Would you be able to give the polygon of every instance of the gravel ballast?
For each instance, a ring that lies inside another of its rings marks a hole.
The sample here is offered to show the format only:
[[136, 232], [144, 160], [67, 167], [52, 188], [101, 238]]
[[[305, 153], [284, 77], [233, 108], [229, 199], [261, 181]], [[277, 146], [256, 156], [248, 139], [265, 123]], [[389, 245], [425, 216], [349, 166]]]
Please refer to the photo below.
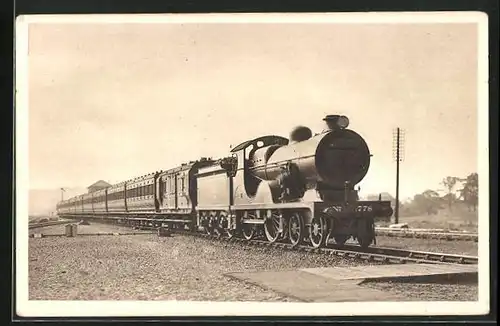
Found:
[[[274, 270], [292, 270], [301, 268], [368, 265], [369, 263], [339, 257], [262, 247], [246, 246], [241, 244], [222, 242], [176, 234], [171, 237], [161, 238], [149, 231], [142, 231], [146, 234], [133, 235], [65, 237], [54, 237], [29, 239], [29, 300], [186, 300], [209, 301], [297, 301], [292, 298], [224, 276], [228, 272]], [[454, 301], [477, 300], [477, 284], [435, 284], [388, 282], [367, 282], [360, 286], [401, 294], [409, 300], [427, 300]], [[417, 239], [401, 239], [378, 236], [377, 245], [418, 250], [450, 252], [450, 246], [456, 249], [457, 242]], [[139, 232], [130, 228], [104, 224], [78, 225], [78, 233], [90, 234], [113, 232]], [[64, 234], [64, 224], [38, 229], [34, 233], [53, 234]], [[474, 245], [477, 251], [477, 243], [459, 242], [464, 246], [459, 253], [474, 254], [466, 251], [468, 246]]]
[[220, 242], [188, 236], [176, 235], [172, 237], [160, 238], [154, 234], [135, 235], [82, 237], [69, 238], [63, 237], [33, 239], [29, 239], [29, 295], [31, 300], [189, 300], [232, 301], [295, 301], [268, 290], [225, 277], [223, 273], [256, 270], [278, 270], [314, 267], [359, 265], [364, 263], [338, 257], [290, 251], [264, 247], [249, 247], [237, 244]]

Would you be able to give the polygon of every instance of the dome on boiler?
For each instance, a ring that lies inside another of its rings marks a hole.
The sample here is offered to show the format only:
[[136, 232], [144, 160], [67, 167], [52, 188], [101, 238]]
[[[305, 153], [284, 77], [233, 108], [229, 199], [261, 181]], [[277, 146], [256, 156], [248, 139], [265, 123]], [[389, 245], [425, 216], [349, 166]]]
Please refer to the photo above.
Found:
[[295, 142], [305, 141], [306, 140], [312, 137], [312, 131], [308, 127], [302, 126], [298, 126], [294, 128], [293, 128], [291, 132], [290, 133], [290, 141]]

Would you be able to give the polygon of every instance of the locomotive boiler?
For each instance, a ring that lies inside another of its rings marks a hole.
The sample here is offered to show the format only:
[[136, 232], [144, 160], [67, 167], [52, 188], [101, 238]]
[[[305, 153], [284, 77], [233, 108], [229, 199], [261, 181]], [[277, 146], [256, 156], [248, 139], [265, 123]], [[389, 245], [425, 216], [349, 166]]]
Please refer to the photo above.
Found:
[[275, 197], [284, 200], [291, 200], [303, 197], [306, 190], [315, 189], [322, 200], [336, 200], [343, 199], [345, 194], [351, 199], [353, 186], [360, 182], [367, 174], [370, 163], [370, 153], [367, 145], [363, 138], [354, 131], [346, 129], [349, 122], [346, 116], [330, 115], [323, 119], [326, 123], [326, 129], [321, 133], [313, 136], [311, 131], [307, 127], [299, 126], [290, 133], [290, 142], [287, 146], [273, 145], [260, 148], [254, 151], [250, 157], [249, 172], [259, 179], [269, 181]]

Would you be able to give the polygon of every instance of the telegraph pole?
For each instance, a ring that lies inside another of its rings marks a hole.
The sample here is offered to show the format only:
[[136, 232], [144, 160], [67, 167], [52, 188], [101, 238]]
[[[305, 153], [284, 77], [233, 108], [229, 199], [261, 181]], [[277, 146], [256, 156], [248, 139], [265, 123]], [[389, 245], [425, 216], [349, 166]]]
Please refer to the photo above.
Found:
[[394, 130], [393, 135], [393, 156], [396, 162], [396, 186], [395, 211], [394, 215], [395, 217], [395, 223], [398, 224], [399, 222], [399, 181], [400, 167], [400, 163], [403, 159], [404, 151], [404, 130], [398, 127]]
[[63, 194], [64, 196], [65, 189], [64, 188], [60, 188], [61, 192], [61, 201], [65, 200], [62, 198], [64, 198]]

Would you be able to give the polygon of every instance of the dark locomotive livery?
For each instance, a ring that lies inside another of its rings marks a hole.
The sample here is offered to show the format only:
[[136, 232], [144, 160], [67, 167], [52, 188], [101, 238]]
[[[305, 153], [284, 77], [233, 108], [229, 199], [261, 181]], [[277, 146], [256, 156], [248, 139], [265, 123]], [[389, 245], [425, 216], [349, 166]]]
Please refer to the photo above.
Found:
[[288, 139], [279, 136], [269, 135], [246, 141], [232, 149], [229, 156], [218, 160], [203, 158], [170, 170], [156, 172], [117, 184], [105, 189], [72, 198], [57, 204], [58, 215], [63, 217], [115, 219], [133, 225], [147, 224], [157, 226], [183, 227], [210, 233], [241, 236], [248, 240], [262, 233], [271, 242], [285, 240], [297, 245], [309, 241], [313, 247], [322, 247], [330, 238], [343, 245], [351, 236], [364, 248], [375, 241], [374, 220], [389, 217], [393, 214], [390, 201], [360, 201], [355, 185], [361, 181], [368, 172], [371, 154], [365, 140], [356, 132], [347, 128], [349, 122], [346, 116], [330, 115], [325, 118], [326, 128], [321, 133], [313, 135], [310, 129], [303, 127], [294, 128]]

